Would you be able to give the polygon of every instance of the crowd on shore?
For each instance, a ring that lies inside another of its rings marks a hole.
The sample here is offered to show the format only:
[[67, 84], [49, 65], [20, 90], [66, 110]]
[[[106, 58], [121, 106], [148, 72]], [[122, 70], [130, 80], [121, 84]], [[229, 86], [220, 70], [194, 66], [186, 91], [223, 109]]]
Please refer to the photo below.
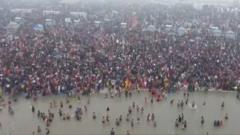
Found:
[[[206, 6], [201, 9], [195, 9], [190, 6], [178, 6], [170, 7], [152, 4], [142, 5], [111, 5], [106, 9], [104, 4], [94, 5], [75, 6], [70, 6], [64, 5], [53, 8], [61, 13], [48, 15], [43, 14], [43, 6], [35, 7], [31, 13], [21, 14], [11, 12], [11, 7], [4, 7], [0, 11], [0, 86], [4, 93], [12, 94], [25, 93], [27, 97], [42, 95], [65, 93], [82, 93], [97, 92], [105, 88], [120, 90], [121, 89], [135, 89], [139, 88], [163, 90], [164, 91], [175, 90], [184, 86], [188, 86], [193, 89], [201, 87], [213, 88], [227, 90], [232, 90], [239, 85], [240, 69], [240, 47], [238, 39], [227, 39], [223, 37], [216, 37], [209, 30], [209, 26], [217, 26], [223, 31], [230, 30], [238, 34], [239, 12], [216, 7]], [[80, 18], [80, 23], [67, 23], [63, 20], [69, 16], [70, 10], [75, 10], [82, 11], [88, 15]], [[17, 16], [21, 16], [24, 20], [15, 34], [10, 34], [6, 28], [7, 24]], [[173, 30], [180, 27], [185, 27], [187, 31], [184, 35], [173, 34]], [[44, 30], [41, 31], [33, 29], [34, 24], [44, 24]], [[50, 18], [56, 22], [51, 25], [45, 25], [45, 18]], [[151, 30], [143, 30], [151, 25]], [[170, 25], [171, 29], [167, 30], [166, 25]], [[125, 26], [122, 22], [126, 22]]]

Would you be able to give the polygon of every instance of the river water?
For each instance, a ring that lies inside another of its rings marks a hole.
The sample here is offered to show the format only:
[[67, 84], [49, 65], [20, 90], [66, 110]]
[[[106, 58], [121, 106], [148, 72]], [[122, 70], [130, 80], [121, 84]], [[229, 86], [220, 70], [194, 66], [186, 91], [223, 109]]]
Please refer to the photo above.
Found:
[[[180, 100], [184, 98], [182, 92], [167, 95], [167, 99], [160, 102], [149, 103], [145, 103], [145, 96], [150, 100], [150, 95], [144, 92], [140, 94], [135, 94], [130, 98], [126, 99], [123, 95], [121, 98], [116, 97], [112, 99], [110, 98], [105, 99], [103, 95], [95, 95], [91, 96], [87, 112], [83, 114], [83, 117], [81, 121], [77, 121], [74, 119], [67, 121], [60, 120], [58, 113], [58, 108], [52, 109], [50, 110], [56, 114], [53, 122], [50, 127], [50, 135], [109, 135], [112, 127], [113, 127], [117, 135], [125, 135], [128, 129], [132, 135], [206, 135], [207, 131], [211, 135], [240, 135], [240, 100], [236, 100], [236, 93], [232, 92], [198, 92], [190, 93], [189, 102], [195, 101], [197, 108], [193, 109], [188, 105], [182, 109], [177, 107], [176, 102], [172, 105], [170, 103], [171, 99]], [[0, 129], [0, 135], [31, 135], [33, 130], [36, 131], [39, 124], [45, 133], [45, 124], [36, 117], [36, 114], [31, 113], [31, 105], [33, 104], [38, 109], [47, 113], [49, 107], [49, 103], [54, 99], [59, 102], [61, 101], [65, 101], [65, 98], [61, 96], [52, 96], [50, 97], [42, 97], [35, 102], [31, 100], [27, 100], [23, 98], [18, 99], [18, 103], [13, 103], [13, 107], [15, 114], [12, 116], [8, 114], [7, 106], [0, 113], [0, 121], [3, 125]], [[131, 125], [124, 120], [119, 127], [115, 127], [114, 120], [121, 114], [126, 115], [128, 107], [134, 101], [138, 106], [143, 106], [145, 110], [143, 115], [139, 114], [135, 111], [133, 111], [135, 121], [137, 116], [140, 117], [140, 123], [131, 128]], [[82, 106], [87, 104], [87, 97], [81, 97], [81, 100], [71, 99], [69, 103], [73, 105], [73, 109], [71, 110], [64, 104], [64, 111], [73, 114], [76, 107]], [[188, 125], [187, 129], [184, 130], [175, 128], [174, 123], [177, 116], [184, 112], [184, 116], [187, 121]], [[226, 112], [229, 116], [229, 120], [225, 121], [223, 127], [219, 128], [213, 128], [213, 120], [223, 120]], [[101, 120], [102, 120], [102, 116], [106, 114], [106, 109], [107, 105], [111, 108], [109, 113], [111, 122], [107, 125], [102, 125]], [[146, 119], [147, 114], [154, 112], [157, 123], [157, 127], [154, 127], [152, 122], [148, 123]], [[201, 126], [200, 120], [201, 115], [205, 117], [205, 125]], [[97, 118], [96, 120], [92, 120], [92, 112], [96, 112]], [[224, 100], [226, 106], [221, 110], [221, 104]], [[205, 106], [202, 105], [204, 101], [207, 102]]]

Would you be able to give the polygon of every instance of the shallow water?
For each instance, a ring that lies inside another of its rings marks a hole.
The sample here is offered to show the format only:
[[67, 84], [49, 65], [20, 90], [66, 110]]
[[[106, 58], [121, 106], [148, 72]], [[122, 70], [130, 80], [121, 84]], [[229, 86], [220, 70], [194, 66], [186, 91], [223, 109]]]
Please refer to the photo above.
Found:
[[[145, 103], [144, 97], [149, 97], [149, 93], [133, 94], [132, 98], [125, 99], [125, 97], [110, 99], [111, 98], [105, 99], [103, 95], [95, 95], [91, 97], [88, 107], [88, 112], [83, 114], [83, 117], [81, 121], [76, 121], [75, 119], [71, 119], [71, 121], [66, 121], [60, 120], [58, 113], [58, 109], [50, 109], [55, 113], [55, 117], [50, 129], [50, 135], [109, 135], [112, 127], [113, 127], [117, 135], [126, 135], [126, 130], [130, 130], [131, 135], [166, 135], [170, 134], [175, 135], [205, 135], [207, 131], [211, 135], [240, 135], [240, 116], [240, 100], [236, 100], [236, 93], [232, 92], [231, 93], [215, 92], [200, 92], [190, 93], [189, 102], [195, 101], [197, 108], [196, 110], [192, 109], [188, 106], [185, 106], [184, 109], [177, 108], [176, 102], [172, 105], [169, 104], [170, 100], [174, 98], [175, 100], [183, 99], [183, 94], [180, 92], [173, 94], [169, 94], [167, 99], [161, 102], [156, 102], [152, 105], [149, 103]], [[33, 130], [37, 131], [37, 125], [40, 125], [45, 134], [45, 124], [36, 117], [36, 114], [32, 114], [31, 109], [31, 103], [38, 109], [47, 113], [49, 106], [49, 102], [54, 99], [59, 102], [61, 100], [65, 101], [65, 98], [60, 96], [53, 96], [51, 97], [43, 97], [36, 102], [21, 98], [18, 102], [13, 104], [13, 108], [15, 112], [14, 116], [10, 116], [6, 108], [0, 112], [0, 119], [2, 126], [0, 129], [0, 135], [10, 134], [13, 135], [31, 135]], [[134, 116], [133, 117], [136, 121], [136, 116], [140, 116], [140, 124], [135, 124], [135, 128], [131, 128], [131, 125], [124, 120], [119, 127], [115, 127], [114, 120], [121, 114], [126, 115], [128, 107], [134, 100], [137, 106], [144, 106], [144, 112], [143, 116], [135, 111], [133, 111]], [[187, 121], [188, 125], [187, 129], [183, 130], [174, 128], [174, 123], [177, 116], [184, 112], [184, 116]], [[75, 99], [71, 99], [70, 103], [74, 106], [72, 110], [68, 109], [66, 105], [64, 107], [64, 112], [70, 112], [74, 115], [74, 109], [79, 106], [87, 105], [87, 97], [82, 97], [80, 102]], [[229, 113], [229, 120], [224, 121], [224, 126], [221, 128], [213, 128], [213, 120], [223, 120], [225, 113]], [[111, 121], [109, 125], [102, 125], [101, 120], [102, 120], [102, 116], [106, 114], [106, 109], [107, 105], [111, 108], [109, 113]], [[151, 113], [155, 112], [155, 118], [157, 121], [157, 127], [153, 128], [153, 123], [146, 122], [147, 113]], [[205, 125], [201, 127], [200, 120], [202, 114], [205, 118]], [[97, 118], [96, 120], [92, 120], [92, 112], [96, 112]], [[223, 100], [226, 106], [222, 110], [220, 106]], [[201, 105], [206, 100], [206, 106]]]

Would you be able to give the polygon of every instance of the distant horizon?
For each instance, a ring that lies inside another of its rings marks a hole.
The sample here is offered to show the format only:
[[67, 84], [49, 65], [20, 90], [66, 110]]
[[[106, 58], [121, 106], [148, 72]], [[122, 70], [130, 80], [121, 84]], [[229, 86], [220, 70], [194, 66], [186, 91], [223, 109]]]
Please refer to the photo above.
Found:
[[[72, 4], [80, 2], [96, 2], [120, 2], [124, 3], [135, 2], [139, 3], [141, 1], [141, 2], [152, 3], [156, 3], [170, 5], [181, 4], [179, 3], [186, 4], [201, 5], [205, 5], [228, 6], [232, 6], [239, 2], [239, 0], [128, 0], [123, 1], [119, 0], [17, 0], [19, 1], [15, 4], [36, 3], [45, 3], [54, 2], [67, 3]], [[10, 3], [14, 2], [16, 0], [3, 0], [3, 2]]]

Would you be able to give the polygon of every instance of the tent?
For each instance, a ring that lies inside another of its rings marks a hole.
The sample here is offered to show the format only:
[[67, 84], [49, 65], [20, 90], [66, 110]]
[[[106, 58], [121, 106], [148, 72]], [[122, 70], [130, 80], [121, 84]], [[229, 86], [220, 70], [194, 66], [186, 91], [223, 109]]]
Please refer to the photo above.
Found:
[[45, 24], [48, 25], [55, 25], [55, 20], [51, 19], [45, 19]]
[[212, 32], [214, 36], [218, 37], [222, 36], [222, 31], [217, 27], [210, 27], [210, 32]]
[[11, 9], [10, 11], [13, 13], [18, 13], [23, 14], [32, 13], [32, 9]]
[[44, 10], [43, 13], [43, 15], [59, 15], [60, 13], [60, 11], [50, 10]]
[[10, 22], [7, 26], [8, 27], [6, 27], [8, 32], [13, 33], [15, 33], [18, 29], [20, 26], [18, 23], [14, 22]]
[[187, 31], [184, 27], [179, 27], [177, 30], [177, 34], [180, 36], [184, 35], [188, 32]]
[[230, 30], [225, 33], [225, 37], [229, 39], [236, 39], [236, 34], [232, 31]]
[[165, 29], [166, 31], [170, 31], [173, 27], [172, 25], [165, 25]]
[[19, 17], [15, 17], [15, 19], [14, 19], [16, 23], [22, 23], [23, 22], [23, 18]]
[[76, 25], [80, 23], [80, 19], [76, 19], [74, 20], [73, 21], [75, 25]]
[[153, 25], [148, 25], [150, 26], [146, 26], [148, 27], [143, 30], [144, 31], [153, 32], [157, 30], [155, 26]]
[[71, 21], [72, 23], [71, 18], [65, 18], [65, 23], [71, 23]]
[[94, 21], [95, 26], [98, 27], [100, 26], [101, 22], [102, 21]]
[[126, 28], [127, 27], [127, 23], [123, 22], [119, 25], [121, 25], [121, 28]]
[[75, 17], [84, 17], [82, 18], [87, 19], [87, 13], [85, 12], [70, 12], [70, 16], [71, 15]]
[[43, 31], [44, 30], [44, 26], [41, 24], [37, 24], [33, 26], [33, 29], [36, 31]]

